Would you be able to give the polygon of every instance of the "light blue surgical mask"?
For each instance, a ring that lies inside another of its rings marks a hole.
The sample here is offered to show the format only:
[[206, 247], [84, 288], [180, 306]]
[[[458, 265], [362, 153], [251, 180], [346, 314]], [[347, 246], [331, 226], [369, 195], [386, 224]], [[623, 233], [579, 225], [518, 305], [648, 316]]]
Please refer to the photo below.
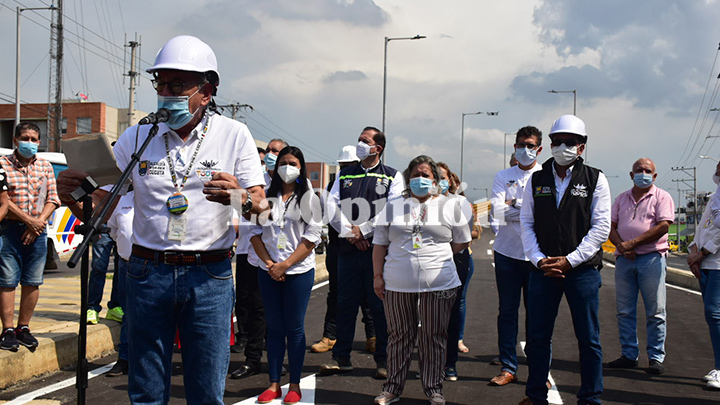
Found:
[[438, 184], [441, 194], [446, 194], [449, 189], [449, 180], [440, 180], [440, 182]]
[[420, 197], [424, 197], [428, 195], [431, 191], [433, 187], [433, 180], [428, 178], [422, 177], [416, 177], [410, 179], [410, 187], [411, 191], [415, 196]]
[[189, 98], [200, 92], [199, 88], [196, 92], [189, 96], [164, 96], [158, 95], [158, 110], [164, 108], [170, 111], [170, 118], [166, 123], [172, 130], [177, 130], [183, 127], [189, 123], [200, 108], [193, 113], [189, 112]]
[[654, 179], [653, 178], [653, 174], [649, 173], [634, 173], [633, 178], [634, 184], [639, 188], [644, 189], [650, 187], [653, 183]]
[[525, 147], [521, 148], [517, 148], [515, 151], [515, 157], [519, 164], [523, 166], [530, 166], [535, 162], [537, 158], [537, 154], [538, 150], [536, 149], [532, 149]]
[[17, 150], [19, 154], [23, 157], [27, 159], [31, 158], [37, 154], [39, 145], [33, 142], [25, 141], [19, 141]]
[[264, 160], [268, 171], [269, 170], [275, 170], [275, 168], [277, 160], [277, 155], [276, 155], [272, 153], [268, 153], [267, 155], [266, 153]]

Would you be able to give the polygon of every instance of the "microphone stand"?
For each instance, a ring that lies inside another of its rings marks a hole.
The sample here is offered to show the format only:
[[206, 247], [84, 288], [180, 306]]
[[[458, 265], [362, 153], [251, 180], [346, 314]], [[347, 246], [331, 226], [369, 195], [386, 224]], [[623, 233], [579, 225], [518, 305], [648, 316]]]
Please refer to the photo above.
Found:
[[88, 363], [86, 358], [87, 340], [87, 303], [89, 271], [88, 272], [89, 254], [88, 248], [92, 239], [98, 234], [102, 232], [106, 216], [120, 192], [122, 185], [126, 182], [135, 166], [152, 139], [158, 132], [158, 125], [154, 123], [140, 149], [131, 155], [132, 158], [111, 190], [111, 194], [97, 216], [93, 217], [92, 199], [91, 195], [97, 188], [97, 184], [88, 176], [83, 183], [83, 185], [72, 193], [74, 200], [83, 202], [83, 209], [84, 223], [75, 227], [74, 232], [83, 235], [83, 240], [78, 246], [68, 262], [68, 267], [75, 268], [78, 262], [81, 261], [81, 310], [79, 326], [78, 353], [77, 368], [76, 372], [77, 404], [84, 405], [86, 391], [88, 384]]

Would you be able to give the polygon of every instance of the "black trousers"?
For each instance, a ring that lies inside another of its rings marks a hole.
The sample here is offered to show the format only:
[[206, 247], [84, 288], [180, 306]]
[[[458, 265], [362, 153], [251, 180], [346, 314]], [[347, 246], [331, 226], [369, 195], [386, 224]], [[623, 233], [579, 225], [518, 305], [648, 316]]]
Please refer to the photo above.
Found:
[[[459, 351], [458, 345], [460, 321], [460, 296], [462, 293], [462, 286], [457, 292], [457, 298], [452, 308], [448, 329], [448, 336], [447, 353], [445, 367], [456, 367]], [[456, 265], [457, 273], [463, 287], [466, 283], [469, 270], [469, 264], [470, 258], [469, 251], [466, 247], [466, 249], [454, 255], [454, 261]]]
[[247, 260], [247, 254], [238, 254], [236, 270], [236, 299], [235, 308], [238, 330], [237, 339], [248, 339], [244, 350], [245, 362], [259, 367], [262, 358], [263, 344], [266, 334], [266, 325], [264, 308], [258, 282], [257, 267], [250, 265]]
[[[329, 288], [326, 302], [327, 306], [324, 322], [324, 327], [323, 336], [335, 340], [336, 338], [336, 320], [338, 296], [338, 272], [337, 240], [331, 237], [327, 246], [326, 255], [326, 268], [329, 274]], [[367, 300], [364, 296], [361, 302], [362, 323], [364, 322], [366, 338], [375, 337], [374, 326], [372, 316]]]

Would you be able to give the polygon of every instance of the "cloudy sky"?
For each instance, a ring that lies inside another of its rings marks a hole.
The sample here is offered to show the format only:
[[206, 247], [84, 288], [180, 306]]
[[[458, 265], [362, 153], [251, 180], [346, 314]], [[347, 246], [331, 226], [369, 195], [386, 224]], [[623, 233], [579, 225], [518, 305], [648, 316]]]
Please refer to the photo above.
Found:
[[[460, 172], [461, 113], [500, 111], [499, 116], [475, 115], [465, 117], [464, 172], [471, 198], [482, 198], [506, 160], [503, 143], [507, 140], [509, 154], [514, 137], [504, 135], [533, 124], [547, 134], [554, 119], [573, 110], [573, 94], [549, 94], [548, 90], [577, 90], [577, 115], [585, 121], [589, 135], [588, 162], [608, 174], [614, 197], [632, 185], [628, 173], [634, 160], [647, 155], [658, 164], [659, 184], [677, 197], [677, 181], [687, 175], [671, 171], [673, 166], [698, 167], [698, 190], [714, 189], [711, 179], [714, 163], [697, 155], [720, 157], [720, 145], [714, 147], [720, 128], [715, 122], [720, 64], [716, 64], [720, 37], [720, 2], [713, 0], [556, 0], [552, 1], [426, 0], [209, 0], [203, 1], [65, 0], [66, 47], [64, 93], [67, 99], [80, 92], [115, 107], [126, 107], [128, 82], [122, 76], [130, 62], [122, 44], [137, 33], [141, 38], [142, 70], [150, 66], [158, 49], [171, 37], [182, 34], [199, 36], [217, 52], [221, 79], [218, 102], [249, 104], [255, 108], [242, 115], [256, 138], [264, 140], [280, 136], [303, 149], [308, 160], [333, 162], [343, 144], [354, 144], [363, 126], [382, 126], [383, 37], [427, 36], [418, 41], [390, 41], [388, 48], [387, 110], [388, 164], [401, 169], [417, 154], [427, 154]], [[23, 12], [22, 101], [47, 102], [49, 11]], [[0, 83], [0, 101], [14, 102], [15, 7], [47, 7], [49, 0], [0, 0], [0, 48], [5, 56], [0, 63], [6, 79]], [[146, 73], [137, 92], [137, 109], [153, 112], [157, 103]], [[548, 140], [540, 160], [550, 158]]]

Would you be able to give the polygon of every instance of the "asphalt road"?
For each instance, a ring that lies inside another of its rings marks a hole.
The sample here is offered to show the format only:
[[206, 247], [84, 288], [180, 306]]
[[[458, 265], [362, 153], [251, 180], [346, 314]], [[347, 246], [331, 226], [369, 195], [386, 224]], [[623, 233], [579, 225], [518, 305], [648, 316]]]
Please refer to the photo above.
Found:
[[[704, 320], [701, 297], [695, 293], [668, 287], [668, 329], [666, 373], [660, 376], [646, 374], [647, 356], [641, 352], [640, 367], [629, 370], [605, 370], [603, 402], [607, 404], [688, 404], [707, 405], [720, 403], [720, 392], [707, 390], [701, 378], [713, 367], [712, 353], [707, 326]], [[527, 370], [522, 355], [518, 382], [502, 387], [488, 386], [489, 380], [499, 372], [499, 367], [487, 364], [497, 353], [496, 338], [497, 293], [495, 286], [490, 240], [485, 236], [474, 246], [475, 273], [471, 281], [468, 302], [468, 314], [465, 341], [472, 351], [461, 355], [458, 363], [459, 381], [445, 383], [445, 395], [449, 404], [515, 404], [523, 399]], [[381, 382], [373, 379], [374, 363], [370, 354], [361, 351], [364, 346], [364, 337], [359, 326], [352, 360], [356, 368], [353, 373], [315, 378], [314, 402], [318, 404], [371, 404], [374, 396], [380, 392]], [[552, 370], [552, 377], [556, 384], [558, 403], [573, 404], [580, 381], [577, 345], [567, 306], [563, 301], [555, 328]], [[601, 337], [605, 363], [620, 356], [615, 313], [614, 268], [607, 266], [602, 270], [603, 284], [601, 291]], [[127, 377], [109, 378], [100, 376], [90, 380], [87, 395], [87, 404], [127, 404]], [[242, 380], [227, 380], [225, 404], [234, 404], [256, 396], [268, 386], [267, 374], [261, 374]], [[313, 291], [306, 319], [306, 329], [308, 346], [321, 337], [327, 285]], [[0, 400], [9, 400], [75, 376], [69, 369], [29, 383], [13, 390], [0, 393]], [[413, 362], [401, 404], [427, 404], [417, 376], [417, 363]], [[172, 404], [184, 404], [181, 359], [177, 353], [174, 357], [175, 372], [172, 381]], [[76, 403], [76, 390], [74, 385], [39, 397], [67, 404]], [[330, 360], [331, 355], [307, 353], [303, 377], [315, 375], [319, 365]], [[243, 354], [232, 354], [230, 370], [238, 368], [243, 362]], [[93, 362], [92, 367], [99, 367], [115, 361], [115, 355]], [[641, 347], [645, 346], [644, 321], [639, 326]], [[521, 321], [520, 341], [525, 339]], [[306, 393], [304, 400], [311, 400], [313, 395]]]

